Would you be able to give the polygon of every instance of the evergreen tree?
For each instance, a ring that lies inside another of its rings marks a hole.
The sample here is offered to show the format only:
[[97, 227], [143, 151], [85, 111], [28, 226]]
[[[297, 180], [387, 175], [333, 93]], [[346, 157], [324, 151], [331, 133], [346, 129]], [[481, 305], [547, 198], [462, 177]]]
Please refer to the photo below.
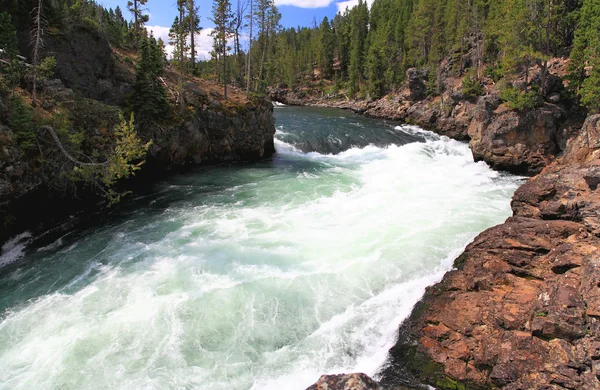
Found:
[[30, 150], [34, 148], [35, 144], [35, 136], [32, 109], [29, 105], [26, 104], [20, 96], [16, 95], [11, 99], [11, 110], [10, 123], [12, 128], [15, 132], [17, 142], [19, 146], [25, 150]]
[[16, 30], [14, 24], [12, 23], [11, 16], [6, 12], [2, 12], [0, 15], [0, 50], [4, 51], [0, 55], [0, 59], [2, 55], [3, 55], [10, 59], [11, 58], [18, 54], [18, 44]]
[[600, 111], [600, 0], [584, 0], [579, 17], [579, 24], [575, 34], [573, 49], [571, 53], [571, 61], [572, 80], [574, 85], [578, 90], [581, 97], [581, 101], [590, 111], [595, 113]]
[[196, 58], [197, 54], [196, 45], [196, 35], [200, 33], [202, 29], [200, 25], [199, 7], [196, 4], [195, 0], [186, 0], [187, 15], [186, 20], [187, 31], [190, 36], [190, 56], [191, 68], [192, 74], [195, 70], [196, 66]]
[[151, 34], [150, 37], [143, 37], [140, 43], [139, 53], [140, 57], [136, 71], [136, 78], [131, 102], [132, 108], [136, 115], [139, 124], [144, 124], [154, 120], [163, 120], [167, 118], [169, 113], [169, 105], [166, 96], [166, 91], [161, 77], [164, 72], [164, 54], [163, 49]]
[[228, 49], [227, 45], [227, 41], [232, 35], [233, 14], [231, 10], [231, 5], [230, 0], [214, 0], [212, 14], [212, 20], [215, 25], [215, 29], [212, 36], [215, 38], [215, 51], [220, 58], [222, 67], [221, 73], [224, 90], [224, 97], [227, 98], [227, 86], [228, 82], [227, 63], [227, 53]]
[[319, 54], [319, 66], [322, 73], [322, 78], [327, 78], [331, 77], [333, 68], [333, 64], [334, 46], [335, 43], [333, 34], [328, 18], [324, 17], [319, 29], [319, 41], [320, 45]]
[[143, 34], [144, 25], [149, 21], [149, 15], [144, 12], [147, 10], [142, 7], [147, 3], [147, 0], [129, 0], [127, 4], [128, 10], [133, 14], [134, 20], [133, 24], [134, 36], [136, 44], [138, 44]]
[[359, 0], [359, 4], [350, 11], [350, 40], [349, 51], [350, 55], [349, 66], [349, 91], [350, 95], [354, 95], [359, 91], [360, 85], [363, 80], [363, 60], [365, 51], [367, 32], [368, 34], [369, 15], [367, 3]]
[[175, 19], [169, 33], [169, 42], [174, 48], [173, 54], [174, 62], [181, 72], [183, 72], [187, 58], [187, 54], [190, 49], [187, 43], [188, 39], [189, 25], [188, 27], [186, 12], [186, 0], [178, 0], [177, 4], [177, 8], [179, 15], [175, 17]]

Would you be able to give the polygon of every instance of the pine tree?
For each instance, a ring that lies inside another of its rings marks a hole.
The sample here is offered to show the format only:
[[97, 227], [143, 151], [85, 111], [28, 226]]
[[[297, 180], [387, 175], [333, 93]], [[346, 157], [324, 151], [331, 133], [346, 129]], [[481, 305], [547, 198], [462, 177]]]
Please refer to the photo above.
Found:
[[143, 30], [144, 26], [149, 20], [149, 15], [144, 13], [147, 9], [142, 8], [147, 2], [147, 0], [129, 0], [127, 4], [128, 10], [133, 14], [134, 20], [133, 25], [134, 33], [134, 37], [136, 45], [138, 45], [143, 34]]
[[212, 20], [215, 25], [215, 29], [212, 36], [215, 38], [215, 51], [220, 58], [222, 67], [222, 78], [224, 90], [224, 98], [227, 99], [227, 86], [228, 82], [227, 63], [227, 40], [231, 37], [233, 32], [232, 30], [233, 14], [231, 10], [231, 5], [230, 0], [214, 0], [212, 14]]
[[0, 54], [0, 58], [3, 53], [6, 57], [11, 58], [18, 54], [18, 44], [16, 31], [15, 27], [12, 22], [11, 17], [7, 12], [2, 12], [0, 15], [0, 50], [4, 51]]
[[186, 12], [186, 0], [178, 0], [177, 4], [177, 8], [179, 15], [175, 17], [173, 24], [169, 32], [169, 43], [174, 46], [173, 57], [176, 61], [176, 65], [179, 69], [183, 73], [187, 57], [187, 54], [190, 49], [187, 43], [187, 39], [189, 31], [189, 26], [185, 19], [187, 19]]
[[11, 100], [11, 109], [10, 124], [15, 133], [18, 145], [25, 150], [30, 150], [34, 148], [35, 144], [35, 138], [33, 116], [31, 107], [26, 104], [20, 96], [16, 95]]
[[322, 78], [329, 78], [332, 74], [333, 66], [334, 38], [328, 18], [324, 17], [319, 29], [319, 41], [320, 45], [319, 54], [319, 66], [322, 73]]
[[138, 119], [138, 123], [143, 124], [155, 120], [165, 120], [169, 114], [169, 105], [166, 96], [166, 91], [161, 78], [164, 71], [164, 52], [154, 37], [151, 34], [150, 37], [143, 37], [140, 43], [140, 57], [136, 71], [136, 78], [131, 102], [132, 108]]
[[255, 6], [254, 15], [256, 20], [258, 37], [257, 38], [258, 54], [260, 55], [259, 62], [259, 71], [257, 81], [256, 90], [262, 90], [264, 86], [263, 84], [267, 62], [270, 60], [269, 55], [275, 33], [278, 31], [281, 15], [275, 5], [273, 0], [255, 0]]
[[249, 8], [249, 12], [246, 18], [248, 20], [249, 32], [249, 42], [248, 51], [246, 57], [246, 90], [248, 94], [250, 92], [250, 88], [252, 76], [251, 60], [252, 56], [253, 33], [254, 21], [254, 0], [250, 0]]
[[360, 0], [358, 5], [350, 11], [350, 47], [349, 51], [350, 55], [349, 68], [349, 91], [350, 95], [354, 95], [359, 91], [360, 85], [363, 79], [363, 61], [365, 50], [366, 39], [368, 30], [369, 16], [367, 3]]
[[196, 4], [195, 0], [187, 0], [186, 4], [187, 10], [187, 15], [186, 19], [187, 31], [190, 36], [190, 52], [191, 70], [193, 74], [196, 67], [196, 58], [197, 54], [196, 45], [196, 35], [200, 33], [202, 29], [200, 25], [199, 7]]
[[[579, 91], [581, 97], [581, 101], [590, 111], [595, 113], [600, 111], [600, 0], [584, 0], [579, 17], [579, 24], [575, 34], [573, 49], [571, 53], [571, 67], [573, 84]], [[585, 72], [588, 66], [589, 71]]]

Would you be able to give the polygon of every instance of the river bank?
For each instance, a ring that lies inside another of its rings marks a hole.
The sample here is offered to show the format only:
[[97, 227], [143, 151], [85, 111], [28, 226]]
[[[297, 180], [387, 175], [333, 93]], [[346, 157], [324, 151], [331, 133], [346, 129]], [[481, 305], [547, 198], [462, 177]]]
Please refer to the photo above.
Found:
[[480, 234], [455, 261], [455, 270], [446, 274], [440, 283], [430, 287], [409, 318], [400, 325], [397, 343], [390, 351], [389, 362], [378, 375], [380, 383], [362, 381], [358, 376], [324, 377], [314, 388], [342, 388], [350, 383], [355, 388], [375, 389], [381, 386], [393, 389], [401, 386], [418, 387], [422, 382], [442, 389], [485, 388], [600, 388], [600, 294], [598, 253], [600, 232], [598, 221], [600, 202], [596, 189], [600, 181], [598, 158], [600, 133], [598, 116], [592, 116], [581, 126], [581, 118], [576, 112], [570, 118], [564, 106], [548, 103], [530, 112], [520, 113], [508, 110], [494, 97], [481, 97], [475, 101], [457, 98], [452, 109], [440, 118], [435, 97], [413, 102], [394, 96], [371, 102], [336, 99], [286, 97], [278, 90], [271, 97], [286, 104], [336, 107], [371, 116], [414, 123], [449, 137], [469, 141], [475, 159], [486, 161], [494, 168], [534, 176], [516, 191], [512, 204], [513, 216], [504, 223]]

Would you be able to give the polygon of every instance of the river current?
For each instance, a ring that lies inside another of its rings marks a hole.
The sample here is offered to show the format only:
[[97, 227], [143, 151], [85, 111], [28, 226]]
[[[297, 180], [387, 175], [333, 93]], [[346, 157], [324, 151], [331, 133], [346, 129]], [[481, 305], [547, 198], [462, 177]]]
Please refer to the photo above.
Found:
[[128, 200], [109, 216], [86, 222], [42, 247], [27, 232], [4, 244], [0, 262], [0, 389], [304, 389], [324, 373], [361, 372], [374, 375], [385, 362], [387, 351], [393, 344], [397, 328], [427, 287], [440, 279], [468, 243], [479, 233], [510, 216], [510, 199], [521, 179], [492, 171], [486, 164], [474, 162], [467, 145], [411, 126], [398, 126], [336, 110], [276, 107], [276, 154], [271, 160], [250, 165], [234, 164], [200, 169], [159, 182], [149, 193]]

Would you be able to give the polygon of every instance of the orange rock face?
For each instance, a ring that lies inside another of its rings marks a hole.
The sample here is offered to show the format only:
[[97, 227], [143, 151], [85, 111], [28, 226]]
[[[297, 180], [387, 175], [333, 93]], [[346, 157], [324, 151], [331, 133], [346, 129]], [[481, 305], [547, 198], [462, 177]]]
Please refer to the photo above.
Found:
[[407, 384], [412, 377], [440, 388], [456, 388], [457, 383], [468, 388], [543, 389], [600, 389], [600, 188], [600, 169], [598, 133], [600, 117], [590, 117], [579, 136], [570, 141], [567, 152], [560, 162], [548, 167], [539, 175], [529, 180], [515, 193], [512, 204], [514, 215], [503, 224], [485, 231], [473, 241], [455, 263], [456, 269], [446, 275], [442, 282], [428, 289], [424, 298], [415, 308], [410, 318], [401, 325], [397, 344], [390, 352], [392, 365], [383, 372], [382, 385]]

